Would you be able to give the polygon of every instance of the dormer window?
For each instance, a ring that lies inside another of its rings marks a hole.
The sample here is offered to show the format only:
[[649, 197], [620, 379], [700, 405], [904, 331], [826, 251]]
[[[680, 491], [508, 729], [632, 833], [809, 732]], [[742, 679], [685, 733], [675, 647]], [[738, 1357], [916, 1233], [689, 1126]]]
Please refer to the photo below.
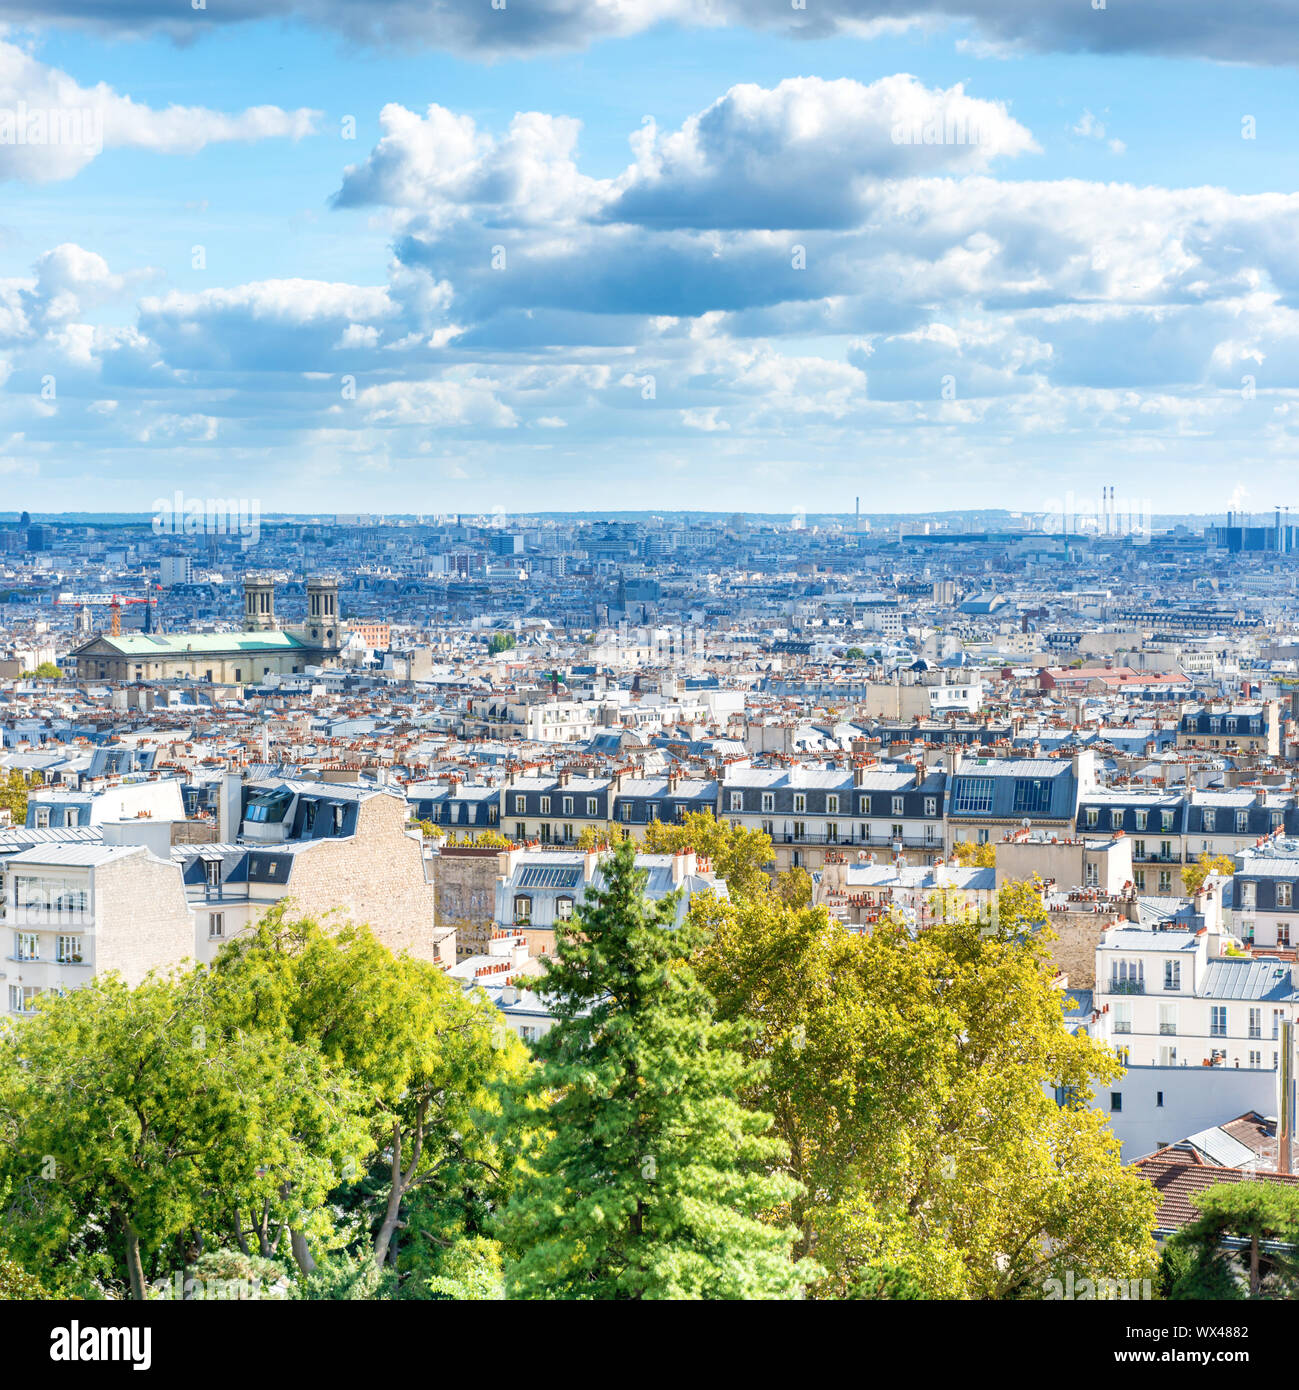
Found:
[[532, 907], [532, 898], [527, 895], [516, 895], [514, 902], [514, 909], [513, 920], [515, 925], [527, 925], [531, 923]]

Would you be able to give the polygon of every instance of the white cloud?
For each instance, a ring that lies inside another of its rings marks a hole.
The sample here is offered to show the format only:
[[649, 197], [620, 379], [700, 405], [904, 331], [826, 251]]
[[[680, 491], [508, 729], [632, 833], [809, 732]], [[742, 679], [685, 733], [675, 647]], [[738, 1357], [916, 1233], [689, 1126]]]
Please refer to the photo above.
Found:
[[318, 113], [307, 110], [287, 111], [275, 106], [260, 106], [232, 115], [197, 107], [172, 106], [161, 111], [136, 102], [103, 83], [84, 88], [66, 73], [42, 63], [15, 43], [0, 40], [0, 178], [40, 183], [70, 179], [107, 148], [140, 148], [157, 152], [191, 154], [212, 143], [298, 137], [312, 133]]

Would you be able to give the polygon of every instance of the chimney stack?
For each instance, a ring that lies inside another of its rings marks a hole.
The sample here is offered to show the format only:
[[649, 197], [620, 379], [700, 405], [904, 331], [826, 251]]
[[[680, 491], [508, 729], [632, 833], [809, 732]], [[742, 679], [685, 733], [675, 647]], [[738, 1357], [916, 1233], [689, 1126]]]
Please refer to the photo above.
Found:
[[1279, 1097], [1277, 1138], [1278, 1144], [1277, 1172], [1281, 1174], [1290, 1174], [1292, 1170], [1292, 1151], [1295, 1120], [1294, 1105], [1295, 1100], [1293, 1070], [1294, 1048], [1294, 1025], [1291, 1020], [1282, 1019], [1280, 1026], [1280, 1051], [1277, 1078]]

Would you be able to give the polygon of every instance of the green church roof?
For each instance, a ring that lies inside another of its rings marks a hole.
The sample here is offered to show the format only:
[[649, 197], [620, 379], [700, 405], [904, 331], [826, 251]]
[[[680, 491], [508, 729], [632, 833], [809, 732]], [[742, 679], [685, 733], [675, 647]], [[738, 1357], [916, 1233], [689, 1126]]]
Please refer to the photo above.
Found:
[[309, 644], [284, 631], [268, 631], [259, 633], [173, 634], [169, 635], [133, 634], [116, 637], [102, 636], [92, 640], [103, 642], [125, 656], [151, 657], [157, 659], [204, 654], [237, 653], [280, 653], [299, 650], [314, 650]]

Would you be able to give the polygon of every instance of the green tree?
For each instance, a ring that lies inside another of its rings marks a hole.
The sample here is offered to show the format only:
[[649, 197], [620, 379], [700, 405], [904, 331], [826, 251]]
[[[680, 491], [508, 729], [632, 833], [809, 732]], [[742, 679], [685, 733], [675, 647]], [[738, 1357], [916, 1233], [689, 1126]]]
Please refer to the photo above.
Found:
[[5, 779], [0, 784], [0, 810], [9, 810], [13, 825], [24, 825], [26, 820], [29, 791], [31, 785], [41, 785], [41, 775], [35, 772], [30, 783], [23, 773], [17, 769], [11, 769]]
[[1033, 1297], [1062, 1269], [1113, 1279], [1151, 1276], [1154, 1190], [1124, 1167], [1101, 1114], [1087, 1106], [1092, 1080], [1113, 1078], [1121, 1070], [1112, 1051], [1065, 1028], [1060, 993], [1054, 988], [1040, 903], [1031, 889], [1006, 900], [995, 925], [963, 914], [913, 933], [888, 917], [867, 934], [850, 932], [818, 909], [796, 910], [775, 899], [709, 905], [700, 922], [712, 929], [696, 963], [722, 1018], [757, 1017], [763, 1028], [748, 1046], [768, 1070], [740, 1099], [774, 1114], [799, 1191], [782, 1212], [800, 1231], [796, 1253], [808, 1253], [828, 1271], [815, 1293], [848, 1297], [870, 1270], [901, 1267], [920, 1280], [928, 1297]]
[[644, 847], [647, 852], [660, 854], [692, 849], [699, 855], [709, 859], [716, 874], [726, 882], [729, 894], [738, 898], [766, 896], [772, 884], [766, 868], [775, 860], [771, 838], [764, 832], [715, 818], [711, 811], [689, 812], [683, 820], [674, 822], [651, 821], [646, 828]]
[[[1199, 1215], [1168, 1242], [1170, 1255], [1164, 1270], [1169, 1286], [1167, 1296], [1173, 1299], [1248, 1298], [1293, 1299], [1299, 1291], [1299, 1195], [1289, 1185], [1260, 1181], [1217, 1184], [1190, 1198]], [[1229, 1237], [1249, 1243], [1242, 1251], [1233, 1251], [1224, 1243]]]
[[866, 652], [860, 647], [855, 646], [848, 649], [845, 655], [846, 659], [852, 661], [861, 661], [866, 659]]
[[4, 1222], [11, 1250], [26, 1263], [53, 1269], [84, 1289], [84, 1272], [70, 1259], [88, 1224], [104, 1232], [96, 1248], [133, 1299], [144, 1299], [149, 1266], [186, 1260], [195, 1232], [223, 1227], [232, 1209], [263, 1205], [283, 1223], [289, 1215], [285, 1199], [321, 1201], [368, 1138], [357, 1122], [358, 1096], [346, 1078], [329, 1072], [317, 1054], [282, 1037], [252, 1036], [230, 1027], [219, 1011], [205, 974], [197, 970], [173, 980], [150, 978], [133, 990], [109, 973], [62, 997], [45, 996], [36, 1014], [0, 1035], [0, 1187], [9, 1193]]
[[1226, 855], [1211, 855], [1207, 851], [1201, 853], [1195, 863], [1184, 866], [1181, 872], [1184, 890], [1186, 896], [1193, 896], [1199, 891], [1210, 874], [1229, 876], [1235, 873], [1235, 864], [1233, 859]]
[[[501, 1163], [495, 1142], [496, 1086], [523, 1066], [527, 1052], [481, 993], [468, 995], [432, 963], [390, 953], [367, 928], [348, 925], [330, 934], [312, 919], [292, 920], [281, 903], [252, 932], [229, 943], [215, 964], [227, 1012], [249, 1033], [287, 1037], [318, 1050], [326, 1061], [362, 1089], [371, 1148], [382, 1152], [357, 1191], [371, 1236], [375, 1265], [398, 1264], [396, 1239], [416, 1198], [439, 1207], [441, 1225], [462, 1231], [468, 1217], [471, 1231], [482, 1224], [481, 1204], [501, 1181]], [[313, 1272], [316, 1258], [295, 1230], [294, 1255], [304, 1273]]]
[[813, 893], [813, 881], [810, 873], [802, 866], [795, 866], [777, 875], [773, 888], [775, 895], [787, 906], [798, 908], [811, 906]]
[[996, 862], [996, 846], [991, 842], [976, 843], [968, 841], [958, 841], [953, 844], [950, 857], [961, 867], [994, 867]]
[[493, 634], [489, 640], [488, 647], [489, 654], [496, 655], [513, 649], [516, 644], [516, 638], [512, 633], [498, 632]]
[[57, 680], [62, 678], [63, 672], [54, 662], [42, 662], [34, 670], [22, 673], [22, 679], [29, 679]]
[[602, 889], [588, 897], [578, 920], [556, 927], [556, 949], [539, 989], [550, 999], [556, 1022], [536, 1047], [537, 1065], [511, 1096], [506, 1113], [517, 1132], [527, 1173], [502, 1216], [507, 1288], [513, 1297], [581, 1299], [692, 1298], [781, 1298], [798, 1296], [806, 1274], [788, 1258], [793, 1231], [762, 1222], [761, 1214], [792, 1199], [796, 1184], [768, 1168], [783, 1157], [783, 1145], [767, 1135], [771, 1119], [738, 1103], [736, 1093], [757, 1083], [756, 1071], [738, 1050], [746, 1028], [714, 1021], [713, 1002], [687, 962], [697, 934], [691, 925], [672, 931], [673, 901], [647, 902], [631, 842], [623, 842], [605, 862]]

